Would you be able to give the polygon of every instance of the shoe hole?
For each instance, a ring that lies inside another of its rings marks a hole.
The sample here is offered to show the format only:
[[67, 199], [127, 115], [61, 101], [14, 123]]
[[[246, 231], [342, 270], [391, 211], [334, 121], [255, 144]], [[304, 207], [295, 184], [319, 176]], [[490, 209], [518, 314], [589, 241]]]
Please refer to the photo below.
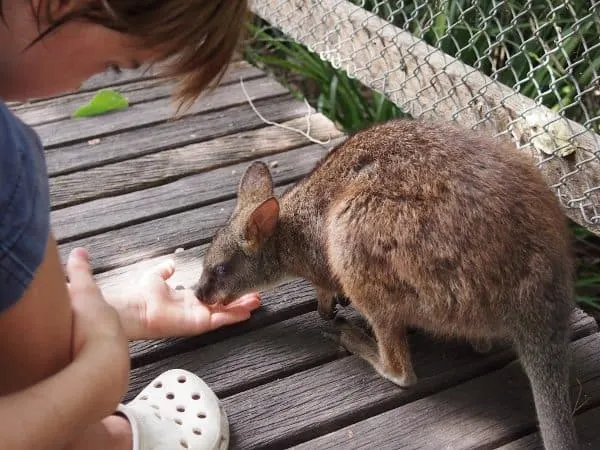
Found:
[[145, 396], [140, 397], [140, 400], [148, 400], [148, 396], [147, 395], [143, 395]]
[[176, 408], [177, 411], [182, 413], [185, 412], [185, 407], [180, 405]]
[[152, 405], [151, 406], [151, 407], [157, 410], [161, 409], [160, 408], [158, 405], [154, 404]]
[[176, 424], [181, 425], [183, 424], [181, 423], [183, 423], [181, 419], [177, 418], [175, 418], [174, 421]]
[[194, 434], [197, 435], [201, 435], [202, 433], [200, 429], [198, 428], [194, 428], [193, 431]]
[[186, 440], [182, 439], [180, 442], [181, 447], [186, 448], [188, 448], [188, 444]]
[[183, 376], [179, 376], [177, 380], [180, 383], [185, 383], [186, 381], [186, 377], [182, 375]]
[[166, 398], [170, 400], [173, 400], [175, 396], [174, 395], [174, 394], [170, 392], [171, 393], [167, 393], [166, 395]]
[[158, 381], [159, 382], [154, 383], [154, 387], [157, 388], [161, 388], [162, 386], [162, 382]]
[[202, 419], [206, 418], [206, 414], [203, 412], [198, 412], [197, 415], [198, 418]]
[[195, 400], [199, 400], [200, 398], [200, 394], [196, 393], [192, 394], [192, 399]]
[[161, 415], [157, 412], [154, 413], [155, 417], [156, 417], [160, 420], [162, 420], [162, 419]]

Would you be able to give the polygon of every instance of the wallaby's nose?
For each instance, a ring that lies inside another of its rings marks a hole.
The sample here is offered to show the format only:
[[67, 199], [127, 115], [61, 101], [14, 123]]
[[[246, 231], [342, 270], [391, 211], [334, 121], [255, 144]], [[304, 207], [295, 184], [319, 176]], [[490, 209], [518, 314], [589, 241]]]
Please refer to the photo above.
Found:
[[205, 299], [205, 291], [204, 287], [202, 283], [197, 283], [197, 284], [193, 286], [193, 288], [195, 295], [199, 300], [204, 301]]
[[201, 278], [197, 284], [192, 287], [197, 298], [204, 303], [209, 304], [215, 303], [214, 299], [213, 299], [211, 294], [212, 288], [211, 290], [210, 282]]

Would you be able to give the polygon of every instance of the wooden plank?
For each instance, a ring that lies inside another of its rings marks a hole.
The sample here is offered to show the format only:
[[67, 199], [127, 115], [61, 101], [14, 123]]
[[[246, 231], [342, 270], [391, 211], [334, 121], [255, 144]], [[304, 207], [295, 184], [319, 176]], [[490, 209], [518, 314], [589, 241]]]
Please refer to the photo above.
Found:
[[[592, 224], [591, 219], [600, 207], [600, 162], [595, 154], [600, 146], [600, 136], [578, 123], [562, 118], [556, 113], [432, 46], [381, 18], [346, 0], [303, 0], [284, 2], [277, 0], [256, 0], [251, 3], [251, 10], [291, 37], [348, 72], [368, 86], [383, 93], [411, 116], [440, 120], [456, 120], [465, 127], [479, 127], [500, 133], [509, 132], [522, 147], [524, 158], [544, 161], [540, 168], [550, 184], [561, 183], [561, 190], [573, 203], [564, 205], [567, 216], [600, 235], [600, 221]], [[576, 152], [569, 158], [549, 158], [530, 145], [530, 139], [540, 135], [554, 144], [557, 150], [565, 145], [565, 135], [570, 137], [569, 147]]]
[[[598, 431], [598, 424], [600, 424], [600, 406], [597, 406], [575, 417], [575, 421], [581, 449], [595, 450], [600, 448], [600, 434]], [[539, 433], [534, 433], [505, 445], [498, 448], [498, 450], [544, 450]]]
[[[72, 112], [78, 107], [91, 99], [96, 92], [81, 92], [75, 94], [67, 95], [49, 100], [22, 106], [13, 110], [17, 116], [29, 125], [36, 126], [47, 123], [70, 119]], [[116, 89], [127, 98], [131, 106], [132, 105], [158, 99], [170, 97], [173, 92], [174, 83], [159, 79], [150, 79], [122, 85]], [[263, 72], [243, 61], [233, 66], [225, 74], [221, 84], [223, 86], [239, 82], [240, 76], [246, 81], [266, 76]], [[201, 97], [198, 101], [203, 101]]]
[[[84, 247], [90, 250], [90, 260], [95, 272], [101, 272], [124, 265], [131, 264], [142, 259], [172, 253], [179, 248], [186, 248], [200, 245], [209, 242], [213, 235], [227, 220], [235, 205], [235, 200], [228, 200], [138, 224], [93, 236], [61, 244], [58, 251], [65, 262], [70, 251], [76, 247]], [[278, 188], [276, 192], [281, 193], [288, 185]]]
[[[314, 311], [309, 313], [254, 331], [206, 346], [165, 358], [132, 371], [127, 399], [132, 398], [144, 386], [163, 371], [174, 367], [183, 368], [198, 374], [208, 383], [212, 385], [217, 395], [225, 397], [286, 376], [349, 354], [323, 336], [323, 331], [328, 325]], [[315, 297], [312, 289], [300, 282], [298, 291], [286, 294], [298, 297], [299, 304]], [[411, 336], [415, 347], [435, 344], [417, 332]], [[274, 299], [269, 292], [265, 298], [264, 308], [271, 308], [270, 301]], [[358, 316], [352, 308], [347, 308], [343, 312], [344, 316]], [[315, 308], [315, 302], [310, 300], [309, 307]], [[276, 295], [280, 296], [284, 293], [280, 290]]]
[[502, 364], [502, 357], [484, 357], [473, 352], [467, 344], [455, 342], [442, 343], [418, 332], [411, 339], [418, 370], [425, 376], [431, 375], [412, 390], [406, 391], [398, 388], [375, 374], [364, 362], [353, 356], [319, 367], [306, 369], [302, 366], [311, 366], [342, 355], [321, 333], [324, 322], [313, 312], [304, 316], [238, 337], [150, 364], [133, 371], [127, 400], [134, 396], [142, 387], [161, 372], [176, 367], [187, 369], [201, 376], [221, 398], [226, 397], [223, 402], [228, 413], [233, 433], [238, 436], [231, 448], [285, 448], [293, 435], [302, 434], [309, 428], [315, 428], [317, 433], [322, 432], [346, 415], [362, 417], [367, 413], [363, 407], [373, 400], [380, 405], [387, 402], [389, 397], [406, 402], [470, 378]]
[[325, 339], [320, 326], [322, 321], [316, 312], [309, 313], [262, 328], [184, 353], [169, 357], [133, 370], [130, 376], [129, 391], [124, 401], [130, 400], [154, 378], [164, 371], [175, 367], [185, 369], [198, 374], [206, 382], [211, 385], [218, 396], [226, 396], [309, 368], [335, 359], [346, 354], [331, 340]]
[[[139, 104], [124, 110], [105, 115], [78, 120], [73, 120], [44, 124], [34, 127], [35, 131], [39, 134], [44, 146], [48, 148], [66, 144], [71, 142], [82, 141], [101, 137], [130, 129], [145, 127], [170, 120], [174, 117], [175, 111], [174, 104], [164, 98]], [[247, 101], [239, 84], [218, 88], [214, 91], [203, 96], [202, 100], [194, 103], [184, 114], [191, 115], [211, 111], [235, 104], [240, 104]], [[251, 99], [268, 95], [274, 96], [288, 93], [284, 87], [270, 78], [260, 78], [244, 83]]]
[[[51, 217], [55, 237], [60, 242], [80, 238], [145, 221], [235, 197], [240, 177], [250, 163], [249, 161], [186, 177], [170, 183], [114, 197], [105, 198], [53, 211]], [[270, 165], [277, 164], [271, 170], [274, 181], [277, 185], [291, 182], [308, 173], [322, 157], [327, 154], [327, 149], [322, 146], [314, 144], [267, 157], [257, 158]]]
[[[519, 364], [514, 361], [503, 368], [433, 395], [382, 413], [296, 447], [297, 449], [330, 448], [356, 449], [372, 446], [384, 449], [418, 448], [429, 449], [451, 448], [455, 450], [478, 448], [494, 448], [528, 432], [536, 426], [536, 419], [532, 396], [528, 382]], [[598, 351], [600, 343], [600, 334], [596, 333], [572, 342], [573, 366], [572, 396], [593, 403], [600, 401], [600, 355]], [[255, 399], [255, 406], [261, 399]]]
[[[182, 147], [151, 154], [128, 160], [56, 177], [50, 179], [50, 195], [53, 208], [63, 207], [98, 198], [128, 192], [166, 182], [188, 175], [213, 169], [224, 165], [282, 152], [286, 150], [308, 144], [309, 140], [299, 133], [273, 126], [267, 126], [259, 129], [237, 133]], [[315, 114], [310, 117], [311, 135], [317, 139], [324, 140], [342, 135], [327, 118], [320, 114]], [[284, 122], [286, 126], [307, 131], [307, 119], [303, 117]]]
[[[242, 131], [257, 128], [265, 124], [251, 110], [249, 104], [243, 103], [238, 105], [224, 106], [224, 109], [202, 114], [201, 119], [196, 115], [184, 117], [178, 120], [153, 125], [150, 133], [148, 129], [136, 129], [105, 137], [92, 145], [85, 142], [73, 144], [47, 150], [46, 157], [49, 176], [61, 175], [160, 151], [177, 146], [181, 146], [226, 135], [234, 131]], [[255, 102], [256, 107], [267, 117], [283, 121], [300, 116], [302, 111], [307, 112], [305, 106], [286, 94], [272, 98], [269, 93], [266, 97]], [[238, 118], [235, 122], [231, 121], [232, 116]]]

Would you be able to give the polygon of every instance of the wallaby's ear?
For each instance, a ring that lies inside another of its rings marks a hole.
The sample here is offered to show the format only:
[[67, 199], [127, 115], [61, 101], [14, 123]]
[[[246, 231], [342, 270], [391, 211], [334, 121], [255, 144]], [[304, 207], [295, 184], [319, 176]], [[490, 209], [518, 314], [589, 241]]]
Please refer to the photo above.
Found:
[[273, 196], [273, 185], [271, 175], [268, 167], [264, 162], [258, 161], [253, 163], [247, 168], [238, 185], [238, 201], [245, 204], [252, 203], [258, 203], [268, 199]]
[[254, 250], [263, 243], [265, 239], [271, 236], [275, 230], [279, 216], [279, 203], [275, 197], [271, 197], [260, 204], [250, 213], [245, 226], [244, 239], [248, 250]]

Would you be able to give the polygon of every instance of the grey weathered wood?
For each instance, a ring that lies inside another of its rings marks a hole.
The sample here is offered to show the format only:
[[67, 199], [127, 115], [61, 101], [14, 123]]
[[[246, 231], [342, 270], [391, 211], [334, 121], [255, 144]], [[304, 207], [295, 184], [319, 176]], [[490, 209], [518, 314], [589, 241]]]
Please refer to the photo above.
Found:
[[[90, 235], [135, 223], [159, 217], [217, 201], [229, 199], [235, 196], [240, 177], [251, 162], [246, 162], [237, 164], [182, 178], [170, 183], [113, 197], [99, 199], [74, 206], [53, 211], [51, 217], [55, 237], [60, 242]], [[259, 159], [270, 165], [277, 164], [271, 170], [275, 184], [289, 183], [309, 172], [320, 159], [327, 153], [327, 149], [316, 144]]]
[[[145, 127], [175, 118], [176, 109], [174, 104], [167, 99], [160, 99], [138, 104], [127, 109], [100, 116], [82, 119], [56, 122], [34, 126], [35, 131], [40, 135], [43, 145], [47, 147], [62, 145], [70, 142], [87, 140], [135, 128]], [[247, 101], [239, 84], [219, 87], [204, 96], [185, 111], [185, 115], [190, 115], [222, 108], [226, 105], [239, 104]], [[267, 77], [248, 81], [245, 85], [251, 99], [268, 95], [274, 96], [283, 94], [288, 92], [282, 85]]]
[[[600, 448], [600, 434], [598, 428], [600, 421], [600, 405], [580, 414], [575, 417], [575, 421], [580, 445], [581, 449], [596, 450]], [[539, 433], [534, 433], [498, 448], [498, 450], [544, 450]]]
[[[264, 156], [307, 144], [309, 140], [301, 134], [273, 126], [269, 126], [254, 130], [237, 133], [182, 147], [151, 154], [66, 175], [50, 178], [50, 194], [52, 207], [72, 205], [86, 200], [118, 194], [162, 183], [184, 176], [216, 168], [223, 165]], [[337, 137], [341, 134], [326, 117], [320, 114], [315, 114], [310, 117], [311, 135], [320, 140]], [[307, 121], [304, 117], [284, 122], [287, 126], [307, 131]]]
[[[208, 242], [214, 234], [225, 222], [228, 218], [235, 205], [235, 200], [228, 200], [164, 217], [138, 224], [66, 243], [59, 245], [59, 252], [65, 262], [69, 252], [76, 247], [82, 247], [90, 249], [91, 263], [95, 271], [98, 272], [133, 263], [142, 259], [174, 252], [178, 248], [195, 246]], [[279, 193], [289, 186], [283, 186], [275, 191]]]
[[[186, 145], [222, 136], [232, 132], [250, 130], [265, 124], [253, 113], [248, 103], [224, 106], [224, 109], [205, 113], [200, 116], [195, 115], [183, 117], [178, 120], [153, 125], [150, 132], [146, 128], [130, 130], [114, 135], [107, 136], [92, 145], [87, 142], [71, 144], [47, 150], [46, 157], [49, 175], [53, 176], [65, 174], [156, 152], [169, 148]], [[272, 97], [268, 93], [266, 98], [260, 99], [255, 102], [256, 107], [267, 116], [283, 121], [298, 117], [307, 108], [287, 95]], [[236, 117], [235, 123], [230, 119]]]
[[[528, 381], [518, 362], [514, 361], [503, 368], [419, 400], [396, 408], [295, 447], [299, 449], [324, 449], [333, 448], [356, 449], [368, 446], [384, 449], [416, 448], [431, 449], [449, 448], [456, 450], [478, 448], [492, 448], [510, 441], [535, 427], [536, 419], [533, 401]], [[573, 367], [572, 396], [577, 399], [579, 390], [583, 390], [580, 398], [593, 403], [600, 401], [600, 355], [598, 351], [600, 344], [600, 334], [596, 333], [571, 343], [573, 351]], [[256, 404], [264, 400], [248, 398]], [[240, 448], [251, 448], [245, 444]], [[242, 435], [241, 442], [247, 443]]]
[[[212, 386], [218, 396], [224, 397], [309, 368], [347, 354], [329, 339], [325, 338], [323, 332], [329, 325], [314, 311], [309, 313], [254, 331], [159, 360], [133, 370], [131, 374], [129, 390], [126, 400], [135, 396], [140, 389], [163, 371], [175, 367], [182, 368], [196, 373]], [[263, 309], [272, 309], [271, 300], [284, 295], [297, 299], [298, 305], [304, 304], [315, 309], [314, 292], [303, 282], [294, 282], [283, 289], [279, 288], [265, 296]], [[418, 332], [412, 336], [413, 346], [430, 345], [430, 341]], [[344, 316], [357, 316], [351, 307], [343, 310]], [[297, 286], [300, 290], [291, 292], [287, 289]], [[264, 312], [260, 309], [256, 314]], [[462, 352], [465, 347], [460, 345]]]
[[[466, 346], [435, 343], [422, 340], [415, 347], [413, 357], [417, 373], [424, 377], [430, 377], [409, 390], [403, 390], [377, 374], [367, 363], [355, 356], [345, 358], [274, 381], [222, 399], [230, 421], [231, 439], [231, 449], [251, 449], [284, 448], [333, 430], [348, 423], [367, 417], [389, 408], [410, 402], [434, 392], [447, 388], [484, 373], [506, 362], [502, 359], [484, 358], [475, 354]], [[389, 442], [384, 432], [378, 440], [371, 439], [366, 448], [379, 448], [380, 443]], [[401, 428], [408, 419], [398, 416], [396, 424]], [[335, 448], [346, 448], [342, 445]]]
[[[331, 340], [324, 338], [320, 327], [322, 320], [315, 311], [268, 326], [184, 353], [169, 357], [133, 370], [130, 376], [129, 390], [125, 400], [129, 400], [154, 378], [164, 371], [175, 367], [185, 369], [197, 374], [212, 387], [217, 395], [226, 396], [316, 365], [333, 360], [346, 353]], [[299, 298], [299, 303], [305, 299]]]
[[[14, 110], [17, 116], [30, 125], [35, 126], [50, 122], [54, 122], [71, 118], [71, 114], [81, 105], [89, 101], [96, 92], [80, 92], [75, 94], [65, 96], [42, 102], [37, 102]], [[130, 105], [168, 97], [173, 93], [174, 83], [161, 79], [151, 79], [122, 85], [116, 89], [127, 98]], [[235, 63], [224, 76], [220, 85], [223, 86], [234, 83], [238, 83], [241, 76], [246, 81], [253, 79], [264, 77], [264, 73], [245, 62]]]

